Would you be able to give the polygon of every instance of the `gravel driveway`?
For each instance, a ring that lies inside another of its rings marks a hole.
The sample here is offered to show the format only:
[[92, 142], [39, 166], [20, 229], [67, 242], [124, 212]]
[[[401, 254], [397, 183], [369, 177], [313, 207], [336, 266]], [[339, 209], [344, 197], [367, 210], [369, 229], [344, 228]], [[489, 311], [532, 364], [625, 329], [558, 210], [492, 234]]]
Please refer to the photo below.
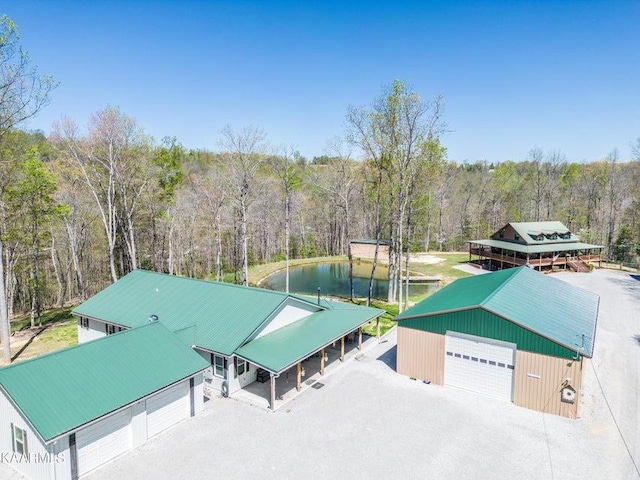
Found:
[[594, 358], [586, 367], [581, 419], [575, 420], [544, 414], [457, 389], [419, 383], [395, 373], [395, 331], [390, 332], [385, 341], [366, 352], [360, 361], [353, 360], [325, 379], [323, 389], [310, 389], [274, 413], [230, 399], [209, 400], [203, 414], [180, 424], [142, 446], [97, 470], [90, 479], [178, 479], [196, 478], [297, 480], [329, 478], [376, 479], [640, 479], [631, 456], [640, 464], [640, 439], [638, 435], [638, 380], [640, 372], [640, 281], [619, 272], [601, 270], [588, 274], [556, 274], [559, 278], [602, 295]]

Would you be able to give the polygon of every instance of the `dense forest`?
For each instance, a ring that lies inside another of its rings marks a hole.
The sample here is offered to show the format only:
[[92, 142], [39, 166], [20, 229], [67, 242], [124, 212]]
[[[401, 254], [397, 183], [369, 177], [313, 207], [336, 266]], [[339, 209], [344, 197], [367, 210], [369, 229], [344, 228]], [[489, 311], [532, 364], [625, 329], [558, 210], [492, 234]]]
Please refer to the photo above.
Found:
[[[127, 113], [107, 105], [86, 119], [61, 119], [49, 133], [20, 130], [20, 123], [44, 108], [56, 85], [32, 69], [8, 33], [5, 17], [2, 68], [3, 88], [0, 109], [0, 234], [7, 313], [31, 312], [35, 320], [43, 308], [81, 301], [137, 267], [176, 274], [249, 283], [248, 265], [291, 258], [348, 254], [348, 239], [365, 238], [392, 242], [391, 277], [397, 286], [411, 252], [466, 250], [466, 241], [486, 237], [508, 221], [561, 220], [584, 241], [603, 245], [607, 259], [636, 263], [640, 241], [640, 138], [632, 144], [633, 158], [621, 158], [616, 148], [607, 157], [587, 163], [569, 162], [561, 152], [532, 148], [526, 161], [459, 163], [447, 156], [444, 98], [425, 100], [401, 81], [392, 82], [370, 105], [347, 108], [344, 136], [332, 140], [325, 156], [304, 159], [294, 148], [269, 144], [267, 133], [256, 127], [220, 131], [217, 151], [186, 150], [177, 138], [154, 139]], [[389, 300], [402, 300], [402, 289], [395, 287]], [[11, 84], [19, 74], [32, 83]], [[12, 95], [24, 102], [11, 105]]]

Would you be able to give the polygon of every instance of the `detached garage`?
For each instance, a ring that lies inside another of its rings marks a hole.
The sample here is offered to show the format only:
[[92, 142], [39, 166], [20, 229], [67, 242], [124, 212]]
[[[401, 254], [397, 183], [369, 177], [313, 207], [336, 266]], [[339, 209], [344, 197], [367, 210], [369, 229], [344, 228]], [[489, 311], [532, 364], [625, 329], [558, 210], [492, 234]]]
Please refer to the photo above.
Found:
[[11, 454], [5, 459], [19, 472], [32, 479], [78, 479], [119, 455], [146, 442], [150, 438], [182, 420], [199, 413], [203, 408], [203, 371], [209, 364], [160, 323], [149, 324], [0, 369], [0, 451]]
[[398, 316], [397, 373], [439, 384], [465, 389], [536, 410], [574, 418], [579, 415], [579, 402], [585, 358], [591, 358], [593, 354], [599, 299], [596, 295], [525, 267], [521, 267], [457, 280]]

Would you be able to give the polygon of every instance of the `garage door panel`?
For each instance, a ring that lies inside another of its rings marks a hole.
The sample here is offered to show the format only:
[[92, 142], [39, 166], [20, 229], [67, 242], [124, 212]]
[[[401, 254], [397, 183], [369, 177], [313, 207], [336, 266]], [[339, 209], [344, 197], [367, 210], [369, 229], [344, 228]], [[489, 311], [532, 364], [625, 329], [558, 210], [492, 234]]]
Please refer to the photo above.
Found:
[[471, 336], [459, 336], [448, 333], [445, 337], [445, 384], [473, 391], [506, 400], [511, 401], [512, 397], [515, 347], [507, 344], [500, 344], [488, 343], [489, 340]]
[[131, 408], [122, 411], [109, 416], [77, 432], [76, 437], [76, 443], [79, 475], [85, 474], [117, 456], [131, 449], [131, 434], [130, 430]]
[[146, 401], [147, 413], [147, 431], [149, 439], [178, 422], [190, 416], [189, 389], [189, 383], [186, 381], [178, 384], [153, 396]]

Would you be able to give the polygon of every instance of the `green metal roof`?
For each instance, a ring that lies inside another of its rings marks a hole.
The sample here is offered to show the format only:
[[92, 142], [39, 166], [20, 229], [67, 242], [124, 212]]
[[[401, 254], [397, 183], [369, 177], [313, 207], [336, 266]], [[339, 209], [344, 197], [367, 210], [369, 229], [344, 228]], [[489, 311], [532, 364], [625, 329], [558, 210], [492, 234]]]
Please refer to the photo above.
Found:
[[[540, 222], [512, 222], [508, 224], [518, 233], [521, 238], [529, 244], [544, 244], [552, 242], [554, 243], [579, 242], [579, 238], [569, 231], [569, 230], [565, 225], [558, 221], [542, 221]], [[562, 239], [550, 240], [546, 238], [539, 240], [535, 240], [528, 234], [533, 234], [537, 235], [544, 234], [550, 234], [555, 233], [561, 234], [571, 233], [571, 237], [568, 239]]]
[[464, 310], [479, 307], [570, 349], [575, 350], [588, 357], [592, 357], [599, 303], [599, 296], [569, 284], [551, 276], [539, 273], [526, 267], [519, 267], [486, 274], [460, 279], [443, 288], [410, 309], [397, 316], [396, 320], [433, 316], [448, 312]]
[[186, 346], [159, 322], [108, 336], [0, 369], [0, 385], [45, 442], [116, 410], [206, 368], [208, 364], [202, 357]]
[[[160, 322], [174, 332], [194, 325], [195, 329], [194, 339], [196, 345], [215, 352], [230, 355], [290, 296], [284, 293], [269, 290], [175, 276], [142, 270], [135, 270], [75, 308], [72, 313], [132, 328], [147, 323], [150, 315], [157, 315]], [[316, 302], [299, 299], [308, 303]]]
[[384, 311], [376, 308], [360, 307], [352, 308], [346, 304], [331, 303], [338, 305], [343, 305], [348, 308], [336, 308], [315, 313], [280, 329], [251, 341], [236, 350], [237, 355], [274, 373], [280, 373], [318, 350], [384, 313]]
[[548, 253], [570, 251], [574, 251], [594, 249], [602, 249], [603, 247], [598, 245], [588, 244], [580, 242], [558, 242], [554, 243], [527, 245], [506, 241], [489, 239], [484, 240], [476, 240], [468, 241], [468, 243], [488, 246], [521, 253]]

